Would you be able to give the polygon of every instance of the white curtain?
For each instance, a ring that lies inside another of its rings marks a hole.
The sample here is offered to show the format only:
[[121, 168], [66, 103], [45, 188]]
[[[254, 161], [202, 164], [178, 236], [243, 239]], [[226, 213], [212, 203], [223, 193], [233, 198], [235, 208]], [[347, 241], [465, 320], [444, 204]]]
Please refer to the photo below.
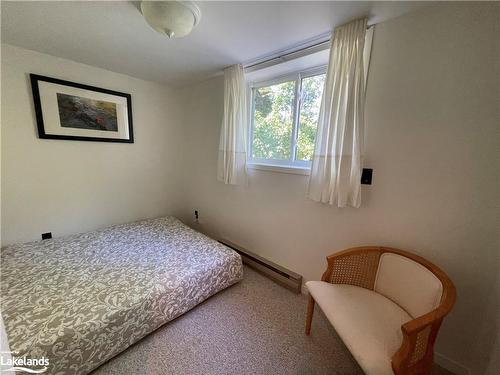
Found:
[[224, 69], [224, 106], [223, 119], [221, 129], [218, 160], [218, 180], [224, 183], [234, 185], [246, 183], [246, 152], [247, 144], [246, 140], [247, 134], [247, 89], [245, 80], [243, 67], [240, 65], [234, 65]]
[[364, 50], [367, 19], [355, 21], [335, 29], [331, 44], [329, 63], [321, 105], [315, 146], [308, 189], [308, 197], [312, 200], [342, 207], [350, 206], [359, 207], [361, 203], [361, 180], [364, 126], [365, 77], [364, 66]]

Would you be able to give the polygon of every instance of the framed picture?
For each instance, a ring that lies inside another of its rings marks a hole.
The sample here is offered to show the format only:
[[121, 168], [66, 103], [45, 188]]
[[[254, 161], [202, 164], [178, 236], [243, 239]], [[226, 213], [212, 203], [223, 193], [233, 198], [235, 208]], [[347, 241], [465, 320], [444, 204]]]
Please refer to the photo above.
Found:
[[131, 95], [124, 93], [34, 74], [30, 74], [39, 138], [50, 139], [134, 143], [133, 133]]

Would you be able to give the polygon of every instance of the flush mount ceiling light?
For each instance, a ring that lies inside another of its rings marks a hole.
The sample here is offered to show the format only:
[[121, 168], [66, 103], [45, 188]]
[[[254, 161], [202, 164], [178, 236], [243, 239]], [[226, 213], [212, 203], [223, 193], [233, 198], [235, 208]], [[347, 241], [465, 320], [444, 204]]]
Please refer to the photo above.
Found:
[[201, 17], [201, 12], [197, 5], [191, 1], [141, 1], [141, 11], [148, 24], [155, 30], [160, 33], [165, 34], [170, 38], [178, 38], [188, 35], [199, 22]]

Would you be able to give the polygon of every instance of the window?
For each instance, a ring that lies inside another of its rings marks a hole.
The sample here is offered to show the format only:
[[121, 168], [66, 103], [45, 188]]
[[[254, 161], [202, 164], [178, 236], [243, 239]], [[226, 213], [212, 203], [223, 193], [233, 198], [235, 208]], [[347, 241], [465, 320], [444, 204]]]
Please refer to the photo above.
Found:
[[250, 163], [309, 168], [313, 154], [322, 93], [325, 79], [325, 68], [312, 71], [298, 73], [271, 81], [266, 81], [252, 86], [252, 100], [250, 146]]

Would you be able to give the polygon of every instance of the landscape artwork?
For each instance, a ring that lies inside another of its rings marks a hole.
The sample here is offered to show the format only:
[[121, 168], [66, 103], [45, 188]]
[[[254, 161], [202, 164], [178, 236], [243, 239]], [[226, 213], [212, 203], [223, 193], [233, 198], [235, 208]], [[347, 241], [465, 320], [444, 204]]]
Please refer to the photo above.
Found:
[[116, 103], [92, 99], [60, 93], [57, 93], [57, 101], [61, 127], [103, 131], [118, 132], [118, 127], [117, 112]]
[[30, 73], [30, 77], [38, 134], [39, 138], [78, 141], [134, 143], [132, 116], [132, 101], [131, 94], [88, 85]]

